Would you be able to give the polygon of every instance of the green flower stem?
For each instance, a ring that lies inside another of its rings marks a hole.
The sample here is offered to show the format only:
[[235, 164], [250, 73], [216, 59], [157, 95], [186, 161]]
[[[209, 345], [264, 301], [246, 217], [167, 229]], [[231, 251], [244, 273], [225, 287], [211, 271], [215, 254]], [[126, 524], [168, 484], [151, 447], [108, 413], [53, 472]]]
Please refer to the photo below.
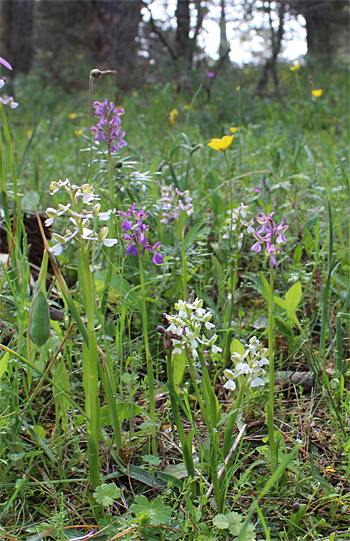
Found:
[[219, 413], [218, 408], [218, 403], [214, 388], [211, 382], [209, 374], [202, 351], [198, 351], [199, 360], [201, 365], [202, 373], [202, 382], [204, 395], [206, 403], [205, 407], [209, 414], [208, 419], [206, 422], [210, 437], [211, 444], [210, 447], [210, 456], [211, 476], [214, 489], [217, 506], [220, 513], [223, 509], [223, 504], [222, 493], [218, 476], [218, 460], [217, 453], [219, 442], [219, 430], [217, 427]]
[[[184, 460], [185, 465], [189, 476], [193, 478], [195, 474], [192, 453], [190, 453], [188, 448], [185, 434], [179, 411], [179, 407], [174, 395], [176, 394], [178, 396], [175, 389], [173, 372], [172, 361], [172, 354], [170, 350], [167, 354], [167, 372], [168, 386], [170, 389], [169, 393], [172, 412], [175, 424], [177, 428], [179, 437], [181, 442]], [[192, 498], [196, 498], [197, 495], [196, 490], [196, 482], [194, 481], [191, 485]], [[178, 397], [179, 401], [181, 399]]]
[[[232, 320], [233, 312], [234, 299], [236, 287], [238, 269], [236, 264], [235, 268], [231, 268], [231, 299], [230, 314], [228, 322], [226, 335], [225, 339], [224, 352], [223, 359], [224, 357], [224, 365], [225, 367], [229, 357], [230, 349], [230, 339], [231, 335], [230, 330]], [[233, 199], [232, 176], [231, 174], [227, 156], [225, 150], [224, 153], [229, 176], [230, 192], [230, 219], [232, 220], [233, 203]], [[229, 249], [229, 258], [232, 253], [232, 238], [233, 234], [232, 227], [232, 223], [230, 220]]]
[[89, 391], [85, 396], [86, 409], [90, 414], [90, 422], [87, 429], [88, 435], [88, 454], [89, 468], [93, 491], [100, 484], [98, 451], [99, 447], [99, 413], [100, 409], [99, 396], [98, 371], [97, 340], [94, 325], [94, 293], [90, 265], [89, 251], [82, 246], [81, 249], [83, 261], [84, 277], [85, 303], [85, 307], [88, 320], [87, 326], [88, 336], [88, 345], [86, 344], [88, 351], [89, 372], [88, 375], [88, 387]]
[[[154, 374], [152, 360], [149, 348], [148, 333], [148, 327], [147, 323], [148, 319], [148, 315], [146, 306], [145, 285], [144, 276], [143, 263], [139, 247], [138, 252], [139, 266], [140, 272], [142, 311], [142, 319], [143, 333], [145, 348], [149, 392], [150, 410], [150, 416], [152, 424], [156, 422], [154, 393]], [[152, 426], [152, 452], [155, 456], [157, 453], [157, 446], [155, 426]]]
[[[113, 263], [111, 258], [108, 259], [103, 295], [101, 303], [101, 312], [104, 318], [107, 310], [107, 303], [110, 286], [113, 270]], [[110, 150], [108, 150], [108, 164], [109, 186], [109, 192], [111, 209], [114, 209], [115, 205], [114, 184], [113, 171], [113, 167], [112, 158]], [[114, 238], [115, 233], [114, 220], [113, 213], [112, 213], [109, 220], [109, 237]], [[121, 241], [120, 244], [121, 247]]]
[[228, 419], [226, 424], [225, 431], [223, 449], [223, 455], [225, 459], [231, 447], [232, 435], [235, 424], [242, 400], [245, 392], [246, 386], [246, 378], [239, 378], [239, 390], [236, 398], [233, 404], [232, 409], [233, 412]]
[[224, 362], [224, 366], [226, 366], [229, 359], [230, 353], [230, 339], [231, 335], [230, 331], [233, 315], [234, 300], [236, 289], [237, 280], [238, 274], [238, 262], [237, 262], [234, 269], [231, 269], [231, 302], [227, 330], [225, 340], [224, 351], [223, 356]]
[[181, 242], [182, 258], [182, 273], [183, 293], [183, 298], [186, 302], [187, 300], [187, 263], [185, 250], [184, 233], [181, 223], [181, 217], [179, 217], [176, 228], [177, 232], [177, 237], [180, 242]]
[[[5, 163], [3, 154], [2, 141], [2, 131], [0, 128], [0, 163], [1, 185], [1, 189], [2, 203], [4, 211], [7, 234], [8, 247], [10, 247], [12, 238], [11, 233], [11, 224], [9, 210], [6, 182], [5, 169], [4, 165]], [[0, 103], [1, 112], [3, 113], [3, 105]], [[6, 116], [5, 119], [6, 122]]]
[[273, 473], [278, 466], [277, 448], [274, 437], [274, 386], [275, 382], [274, 359], [274, 346], [275, 342], [274, 329], [274, 274], [272, 266], [270, 262], [270, 280], [269, 303], [268, 339], [269, 351], [269, 396], [267, 414], [268, 433], [270, 450], [272, 459], [272, 471]]
[[299, 76], [297, 70], [295, 71], [295, 75], [297, 83], [298, 89], [300, 96], [301, 101], [303, 101], [303, 97], [301, 88], [300, 83]]
[[209, 431], [210, 430], [211, 424], [207, 409], [204, 403], [201, 395], [199, 389], [197, 382], [197, 378], [196, 373], [194, 367], [192, 358], [190, 354], [187, 355], [187, 356], [189, 363], [190, 373], [193, 385], [198, 402], [202, 416]]

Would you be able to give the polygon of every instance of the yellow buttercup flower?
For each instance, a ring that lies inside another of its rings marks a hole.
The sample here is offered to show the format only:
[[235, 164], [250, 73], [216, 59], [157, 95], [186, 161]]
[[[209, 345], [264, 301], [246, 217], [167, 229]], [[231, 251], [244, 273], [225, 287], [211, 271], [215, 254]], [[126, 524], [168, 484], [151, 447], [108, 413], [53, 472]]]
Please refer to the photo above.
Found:
[[83, 130], [81, 129], [75, 129], [74, 132], [76, 137], [78, 137], [82, 135], [83, 134]]
[[230, 146], [232, 142], [234, 135], [230, 136], [225, 136], [220, 139], [212, 139], [210, 143], [208, 143], [209, 146], [214, 149], [220, 151], [226, 151]]
[[236, 127], [231, 127], [229, 128], [231, 133], [235, 134], [237, 132], [238, 128]]
[[26, 133], [27, 136], [30, 137], [32, 136], [33, 131], [32, 130], [28, 130]]
[[175, 117], [178, 115], [178, 111], [175, 109], [173, 109], [170, 113], [169, 118], [171, 122], [172, 125], [174, 125]]
[[290, 69], [291, 71], [295, 71], [299, 69], [300, 67], [300, 62], [298, 61], [295, 65], [291, 66]]
[[183, 106], [184, 108], [184, 110], [189, 110], [190, 109], [190, 105], [187, 104]]
[[77, 113], [71, 113], [67, 116], [71, 119], [73, 119], [77, 118]]
[[319, 90], [312, 90], [312, 95], [316, 98], [320, 97], [321, 96], [323, 91], [322, 89], [317, 89]]

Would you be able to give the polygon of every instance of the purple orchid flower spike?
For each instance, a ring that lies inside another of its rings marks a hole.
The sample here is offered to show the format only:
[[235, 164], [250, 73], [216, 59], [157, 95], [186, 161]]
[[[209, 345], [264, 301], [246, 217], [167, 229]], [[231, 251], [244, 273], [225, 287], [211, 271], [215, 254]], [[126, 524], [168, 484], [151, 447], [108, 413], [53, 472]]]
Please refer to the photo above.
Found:
[[108, 103], [106, 98], [102, 103], [95, 101], [93, 105], [95, 109], [95, 115], [99, 120], [96, 126], [90, 127], [90, 131], [95, 135], [95, 141], [101, 143], [103, 140], [107, 142], [110, 153], [112, 154], [128, 144], [126, 142], [123, 138], [127, 132], [120, 130], [121, 121], [120, 116], [124, 113], [124, 109], [115, 107], [113, 102]]
[[118, 211], [119, 216], [123, 218], [122, 228], [125, 232], [122, 236], [123, 240], [129, 244], [126, 251], [126, 255], [132, 255], [137, 256], [140, 250], [140, 254], [142, 258], [146, 250], [147, 250], [154, 254], [152, 260], [154, 264], [159, 265], [163, 262], [163, 256], [157, 252], [161, 246], [161, 242], [159, 240], [152, 246], [148, 243], [146, 234], [149, 229], [149, 225], [142, 223], [148, 216], [148, 212], [141, 210], [135, 210], [135, 204], [134, 202], [127, 212]]
[[258, 231], [252, 232], [257, 241], [250, 249], [258, 253], [261, 251], [263, 245], [265, 244], [265, 253], [270, 259], [271, 266], [278, 265], [275, 255], [279, 253], [279, 247], [273, 243], [280, 244], [287, 242], [286, 238], [284, 234], [288, 227], [283, 221], [277, 226], [273, 220], [274, 212], [272, 212], [266, 216], [263, 212], [260, 217], [257, 217], [257, 221], [262, 226]]

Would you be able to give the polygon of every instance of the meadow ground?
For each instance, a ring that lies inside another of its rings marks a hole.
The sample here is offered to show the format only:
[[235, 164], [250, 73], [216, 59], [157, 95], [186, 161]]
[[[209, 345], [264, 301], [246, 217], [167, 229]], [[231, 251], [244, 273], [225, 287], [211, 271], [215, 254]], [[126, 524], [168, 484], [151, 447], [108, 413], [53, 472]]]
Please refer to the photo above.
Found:
[[[116, 96], [114, 81], [105, 77], [94, 81], [93, 98], [101, 104], [90, 108], [88, 92], [67, 94], [52, 85], [44, 88], [34, 74], [16, 85], [17, 110], [3, 107], [1, 136], [2, 250], [11, 254], [1, 273], [0, 539], [15, 541], [31, 539], [168, 540], [348, 540], [350, 536], [349, 328], [350, 276], [349, 241], [349, 74], [340, 68], [327, 72], [305, 67], [293, 71], [287, 66], [280, 68], [280, 96], [255, 97], [256, 69], [233, 70], [209, 83], [196, 76], [185, 87], [170, 83], [147, 85], [140, 90]], [[42, 238], [35, 221], [35, 206], [48, 222], [46, 251], [41, 263]]]

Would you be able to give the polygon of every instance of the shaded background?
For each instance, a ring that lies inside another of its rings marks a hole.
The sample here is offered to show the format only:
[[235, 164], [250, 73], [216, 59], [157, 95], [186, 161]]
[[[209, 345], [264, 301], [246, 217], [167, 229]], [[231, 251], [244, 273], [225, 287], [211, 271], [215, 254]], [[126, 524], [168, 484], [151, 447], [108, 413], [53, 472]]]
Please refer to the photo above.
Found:
[[[87, 79], [86, 74], [93, 67], [118, 70], [118, 87], [124, 91], [146, 83], [178, 76], [185, 77], [196, 69], [209, 68], [217, 72], [234, 59], [231, 49], [233, 41], [228, 39], [227, 26], [231, 25], [230, 35], [247, 44], [251, 43], [252, 33], [260, 39], [261, 46], [251, 60], [262, 65], [261, 77], [257, 87], [259, 93], [264, 92], [270, 77], [277, 86], [276, 64], [287, 41], [291, 37], [290, 28], [298, 28], [301, 20], [306, 30], [307, 51], [306, 60], [311, 63], [320, 62], [327, 66], [337, 63], [346, 65], [349, 52], [349, 2], [345, 0], [292, 0], [288, 1], [236, 0], [106, 0], [0, 0], [1, 28], [1, 55], [11, 63], [14, 69], [11, 77], [27, 74], [34, 70], [39, 74], [44, 83], [60, 85], [67, 91], [76, 88], [85, 88]], [[214, 18], [221, 33], [215, 61], [199, 46], [210, 41], [211, 37], [205, 29], [205, 23]]]

